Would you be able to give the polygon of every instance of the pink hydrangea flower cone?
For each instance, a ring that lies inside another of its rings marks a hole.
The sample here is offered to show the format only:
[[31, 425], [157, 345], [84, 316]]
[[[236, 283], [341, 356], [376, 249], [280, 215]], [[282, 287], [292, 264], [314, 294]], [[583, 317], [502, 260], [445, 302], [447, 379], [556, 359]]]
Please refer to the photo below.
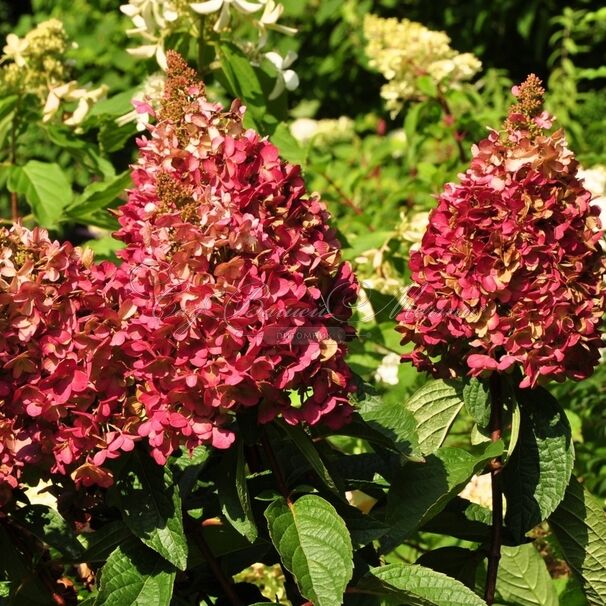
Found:
[[[93, 453], [106, 449], [120, 431], [106, 431], [107, 424], [127, 430], [129, 416], [136, 418], [125, 405], [127, 363], [111, 346], [112, 335], [125, 321], [125, 315], [112, 295], [110, 284], [116, 268], [110, 263], [92, 264], [92, 253], [50, 240], [46, 231], [38, 228], [31, 231], [18, 224], [10, 230], [0, 229], [0, 389], [0, 482], [16, 488], [22, 469], [28, 465], [35, 465], [43, 472], [69, 473]], [[111, 483], [111, 475], [105, 470], [98, 470], [93, 483], [105, 485]], [[130, 450], [134, 444], [123, 441], [113, 448], [110, 458], [116, 457], [120, 451]], [[77, 479], [85, 484], [92, 480], [85, 469], [78, 471]]]
[[139, 140], [140, 158], [133, 171], [135, 186], [121, 210], [118, 236], [128, 245], [122, 252], [121, 289], [137, 309], [120, 346], [136, 360], [133, 371], [147, 420], [137, 431], [148, 439], [159, 463], [179, 444], [211, 443], [218, 448], [229, 447], [234, 435], [224, 427], [238, 409], [256, 407], [260, 423], [281, 415], [289, 423], [342, 425], [352, 412], [347, 395], [353, 390], [352, 375], [344, 360], [346, 339], [353, 333], [347, 323], [358, 288], [349, 265], [340, 261], [338, 240], [328, 225], [329, 216], [323, 203], [315, 195], [307, 195], [299, 168], [280, 159], [278, 150], [266, 139], [243, 127], [244, 108], [236, 101], [227, 112], [206, 99], [203, 86], [178, 54], [168, 53], [168, 77], [163, 102], [149, 137]]
[[457, 184], [448, 184], [432, 214], [419, 250], [411, 254], [410, 265], [414, 282], [398, 320], [403, 344], [413, 343], [413, 349], [402, 358], [439, 377], [478, 376], [494, 371], [505, 372], [519, 368], [523, 376], [520, 387], [531, 387], [548, 380], [582, 379], [590, 375], [599, 360], [601, 343], [600, 326], [605, 309], [605, 259], [600, 243], [602, 235], [598, 209], [591, 204], [591, 195], [577, 176], [577, 164], [561, 130], [549, 134], [553, 118], [541, 109], [544, 91], [537, 77], [532, 75], [512, 92], [517, 98], [501, 132], [491, 131], [488, 137], [473, 147], [472, 163]]

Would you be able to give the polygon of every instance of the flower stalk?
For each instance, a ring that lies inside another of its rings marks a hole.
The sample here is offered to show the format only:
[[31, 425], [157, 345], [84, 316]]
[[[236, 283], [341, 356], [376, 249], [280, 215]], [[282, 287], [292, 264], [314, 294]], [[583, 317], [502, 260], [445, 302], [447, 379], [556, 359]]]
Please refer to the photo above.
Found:
[[196, 544], [207, 562], [213, 574], [219, 583], [230, 603], [234, 606], [244, 606], [244, 604], [236, 593], [233, 583], [228, 577], [222, 569], [218, 561], [214, 556], [203, 535], [202, 526], [190, 517], [187, 522]]
[[[501, 456], [490, 461], [490, 467], [492, 494], [492, 526], [491, 539], [488, 557], [488, 565], [485, 592], [485, 601], [490, 606], [494, 603], [498, 569], [501, 553], [503, 518], [503, 497], [502, 474], [503, 464]], [[491, 441], [495, 442], [501, 439], [503, 422], [503, 403], [502, 380], [498, 372], [492, 372], [490, 380], [491, 414], [489, 426]]]

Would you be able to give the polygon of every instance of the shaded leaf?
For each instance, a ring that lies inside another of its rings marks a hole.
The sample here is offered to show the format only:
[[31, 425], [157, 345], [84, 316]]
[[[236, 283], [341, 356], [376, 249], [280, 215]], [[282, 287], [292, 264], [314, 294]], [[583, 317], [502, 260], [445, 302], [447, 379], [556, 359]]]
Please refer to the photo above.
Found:
[[549, 519], [549, 525], [556, 537], [566, 560], [574, 572], [580, 577], [590, 606], [598, 606], [606, 603], [606, 518], [601, 502], [583, 488], [573, 475], [566, 491], [564, 499]]
[[77, 539], [74, 531], [63, 517], [55, 510], [44, 505], [30, 505], [14, 511], [11, 515], [40, 540], [72, 559], [78, 558], [83, 552], [83, 548]]
[[563, 410], [553, 396], [543, 387], [531, 390], [519, 390], [518, 395], [521, 416], [518, 443], [504, 470], [504, 491], [507, 502], [506, 523], [513, 536], [522, 542], [526, 533], [551, 515], [563, 498], [571, 475], [574, 459], [574, 452], [570, 426]]
[[156, 464], [152, 458], [145, 453], [134, 451], [128, 465], [124, 467], [116, 485], [119, 495], [123, 519], [131, 531], [143, 542], [181, 570], [185, 570], [187, 562], [187, 543], [184, 532], [180, 498], [178, 488], [174, 482], [169, 467]]
[[175, 576], [175, 570], [165, 559], [139, 542], [132, 539], [119, 546], [110, 556], [101, 570], [101, 574], [99, 594], [95, 602], [95, 606], [169, 606], [171, 601]]
[[440, 512], [446, 505], [467, 483], [473, 474], [483, 468], [486, 462], [502, 453], [503, 446], [501, 441], [488, 444], [485, 451], [478, 455], [471, 454], [461, 449], [443, 447], [427, 457], [425, 463], [407, 463], [395, 477], [387, 497], [386, 520], [391, 526], [390, 534], [382, 541], [382, 551], [386, 552], [393, 549], [422, 525]]
[[222, 512], [230, 523], [238, 532], [252, 543], [257, 537], [258, 533], [254, 518], [247, 486], [243, 444], [241, 440], [236, 446], [223, 453], [221, 463], [218, 470], [217, 483], [218, 494]]

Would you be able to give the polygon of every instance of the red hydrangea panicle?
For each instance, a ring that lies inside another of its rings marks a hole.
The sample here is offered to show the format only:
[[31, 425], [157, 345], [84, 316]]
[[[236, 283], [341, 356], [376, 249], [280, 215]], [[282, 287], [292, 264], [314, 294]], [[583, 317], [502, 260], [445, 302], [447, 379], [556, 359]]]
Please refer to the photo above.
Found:
[[316, 196], [307, 194], [299, 168], [280, 159], [278, 150], [265, 138], [243, 126], [244, 108], [236, 100], [227, 111], [206, 99], [203, 86], [178, 53], [168, 52], [167, 82], [163, 102], [147, 135], [139, 140], [140, 157], [133, 170], [134, 187], [120, 213], [121, 228], [116, 235], [128, 245], [120, 253], [123, 263], [118, 276], [124, 295], [137, 307], [126, 331], [119, 336], [125, 354], [134, 358], [133, 377], [139, 389], [138, 400], [145, 409], [146, 422], [136, 431], [150, 442], [155, 459], [161, 464], [178, 444], [209, 443], [220, 448], [228, 447], [235, 438], [226, 426], [239, 408], [257, 407], [259, 422], [267, 422], [279, 415], [290, 423], [342, 425], [352, 413], [348, 397], [353, 388], [352, 374], [345, 362], [345, 341], [353, 332], [347, 324], [358, 289], [350, 267], [340, 261], [339, 244], [329, 225], [326, 207]]
[[415, 345], [402, 359], [437, 376], [450, 377], [522, 369], [521, 387], [531, 387], [548, 380], [582, 379], [590, 375], [599, 360], [602, 343], [599, 327], [605, 308], [605, 260], [599, 240], [602, 236], [598, 207], [591, 205], [591, 195], [577, 176], [577, 163], [561, 131], [548, 132], [554, 118], [542, 110], [543, 90], [539, 79], [533, 75], [513, 90], [518, 102], [512, 106], [502, 132], [491, 131], [488, 137], [473, 147], [473, 158], [467, 171], [459, 177], [459, 183], [446, 185], [432, 214], [419, 250], [411, 254], [410, 265], [414, 282], [398, 320], [403, 344]]
[[[10, 230], [0, 228], [0, 418], [0, 482], [16, 487], [24, 465], [35, 465], [41, 472], [76, 473], [75, 478], [89, 484], [89, 476], [77, 467], [89, 461], [117, 457], [120, 452], [131, 450], [133, 443], [114, 444], [113, 435], [129, 436], [129, 423], [139, 418], [126, 407], [126, 371], [129, 365], [111, 343], [112, 336], [126, 320], [125, 309], [117, 309], [109, 287], [116, 267], [109, 263], [93, 266], [91, 251], [84, 252], [68, 243], [61, 244], [50, 240], [46, 231], [38, 228], [31, 231], [18, 224]], [[108, 470], [98, 469], [93, 483], [107, 484], [112, 482]], [[139, 440], [135, 433], [130, 440]]]

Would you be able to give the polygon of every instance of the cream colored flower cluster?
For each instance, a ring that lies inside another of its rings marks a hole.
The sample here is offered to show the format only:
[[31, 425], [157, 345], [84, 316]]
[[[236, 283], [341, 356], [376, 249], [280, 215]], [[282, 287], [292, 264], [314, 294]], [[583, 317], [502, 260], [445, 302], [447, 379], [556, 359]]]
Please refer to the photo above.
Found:
[[67, 69], [65, 64], [64, 55], [70, 46], [63, 25], [59, 20], [51, 19], [40, 24], [22, 38], [13, 33], [7, 35], [2, 57], [0, 61], [2, 65], [2, 79], [9, 92], [24, 93], [32, 93], [44, 100], [50, 87], [58, 83], [63, 83], [67, 77]]
[[234, 40], [256, 65], [265, 58], [273, 65], [277, 73], [276, 85], [269, 98], [274, 98], [280, 95], [284, 89], [293, 90], [298, 86], [299, 82], [297, 75], [290, 67], [296, 58], [296, 53], [290, 52], [284, 57], [273, 51], [265, 52], [269, 30], [274, 30], [283, 34], [294, 35], [297, 30], [278, 23], [285, 7], [274, 0], [208, 0], [201, 2], [191, 2], [187, 0], [132, 0], [120, 7], [121, 11], [131, 19], [134, 27], [126, 31], [128, 35], [141, 38], [143, 42], [141, 46], [127, 50], [130, 54], [144, 58], [155, 57], [158, 64], [162, 69], [166, 70], [166, 59], [165, 48], [168, 37], [179, 32], [196, 37], [229, 32], [234, 30], [238, 23], [246, 22], [257, 33], [254, 40]]
[[354, 123], [352, 119], [346, 116], [341, 116], [337, 119], [325, 119], [317, 120], [309, 118], [300, 118], [293, 121], [290, 127], [291, 135], [301, 143], [306, 143], [312, 140], [314, 145], [320, 147], [351, 140], [354, 136]]
[[446, 84], [451, 87], [471, 78], [481, 69], [481, 62], [471, 53], [459, 53], [450, 47], [450, 39], [446, 33], [431, 30], [419, 23], [405, 19], [400, 21], [394, 18], [383, 18], [370, 14], [364, 19], [364, 33], [367, 41], [366, 52], [369, 59], [369, 65], [380, 72], [389, 82], [382, 87], [381, 94], [392, 115], [397, 115], [406, 100], [422, 98], [425, 94], [419, 89], [418, 79], [422, 76], [429, 76], [436, 85]]
[[64, 102], [75, 103], [75, 109], [63, 115], [64, 124], [75, 126], [82, 122], [92, 105], [106, 94], [107, 89], [104, 85], [95, 89], [80, 87], [76, 81], [69, 79], [69, 71], [66, 55], [67, 51], [74, 46], [69, 41], [62, 22], [55, 18], [41, 23], [22, 38], [13, 33], [8, 34], [1, 59], [0, 80], [8, 94], [32, 94], [38, 97], [43, 104], [43, 120], [48, 121], [57, 113]]

